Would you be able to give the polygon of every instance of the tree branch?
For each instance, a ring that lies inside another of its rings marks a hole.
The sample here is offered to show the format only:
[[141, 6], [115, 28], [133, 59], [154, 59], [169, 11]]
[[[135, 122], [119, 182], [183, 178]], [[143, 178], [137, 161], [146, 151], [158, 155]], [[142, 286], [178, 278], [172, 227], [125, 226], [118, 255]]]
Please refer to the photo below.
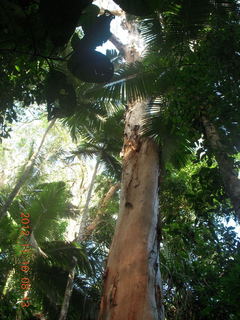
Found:
[[121, 54], [125, 57], [126, 57], [127, 53], [127, 46], [122, 43], [116, 36], [112, 34], [110, 38], [109, 37], [109, 41], [113, 42], [112, 43], [117, 49], [120, 53]]
[[120, 182], [118, 184], [112, 185], [101, 201], [100, 204], [97, 214], [94, 220], [89, 224], [85, 230], [85, 233], [83, 237], [85, 239], [89, 237], [94, 231], [99, 223], [100, 223], [103, 210], [107, 205], [117, 191], [118, 190], [119, 190], [121, 185]]

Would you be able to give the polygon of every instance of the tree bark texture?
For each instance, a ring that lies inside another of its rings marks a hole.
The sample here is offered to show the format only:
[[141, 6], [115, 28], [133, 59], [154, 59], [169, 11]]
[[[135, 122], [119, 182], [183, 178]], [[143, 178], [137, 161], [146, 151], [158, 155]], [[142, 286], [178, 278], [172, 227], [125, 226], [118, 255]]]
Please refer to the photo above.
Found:
[[210, 122], [208, 118], [204, 115], [202, 115], [202, 122], [205, 130], [205, 134], [211, 148], [217, 161], [226, 192], [228, 195], [239, 220], [240, 220], [240, 180], [238, 177], [238, 173], [233, 167], [233, 161], [228, 155], [223, 144], [222, 143], [216, 128], [212, 122]]
[[126, 123], [124, 135], [123, 160], [123, 170], [121, 190], [120, 209], [119, 216], [110, 252], [104, 277], [104, 287], [100, 309], [99, 320], [159, 320], [164, 318], [163, 312], [159, 264], [158, 195], [159, 164], [158, 149], [153, 141], [148, 138], [141, 138], [140, 132], [142, 119], [146, 102], [136, 102], [130, 106], [126, 116]]

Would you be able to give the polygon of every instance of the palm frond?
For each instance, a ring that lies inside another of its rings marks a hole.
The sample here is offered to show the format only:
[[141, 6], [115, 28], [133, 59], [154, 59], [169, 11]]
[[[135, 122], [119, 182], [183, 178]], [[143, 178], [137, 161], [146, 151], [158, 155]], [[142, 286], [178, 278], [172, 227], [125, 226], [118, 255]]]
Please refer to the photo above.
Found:
[[121, 176], [121, 173], [122, 167], [120, 159], [115, 156], [110, 154], [107, 152], [103, 152], [102, 155], [102, 160], [105, 166], [106, 172], [110, 175], [114, 177], [119, 180]]
[[41, 242], [47, 238], [52, 238], [52, 235], [55, 229], [55, 225], [58, 224], [59, 218], [64, 217], [65, 219], [67, 210], [70, 197], [70, 193], [67, 189], [65, 183], [60, 181], [61, 182], [55, 182], [43, 184], [38, 186], [38, 188], [33, 191], [25, 209], [26, 212], [29, 212], [30, 216], [32, 230], [38, 243]]
[[82, 157], [86, 159], [87, 158], [93, 158], [97, 156], [101, 153], [101, 150], [99, 149], [95, 146], [90, 143], [84, 143], [86, 144], [81, 143], [78, 147], [77, 150], [73, 151], [72, 152], [73, 156], [76, 157], [74, 156]]
[[208, 0], [201, 1], [201, 0], [192, 1], [186, 0], [178, 0], [176, 1], [162, 1], [158, 12], [147, 18], [140, 20], [140, 28], [142, 36], [147, 46], [147, 51], [150, 52], [156, 49], [166, 55], [181, 55], [184, 51], [189, 49], [189, 44], [194, 41], [198, 41], [204, 38], [209, 31], [217, 24], [219, 26], [222, 22], [230, 17], [233, 21], [233, 17], [239, 16], [239, 4], [234, 0], [227, 1], [223, 0], [216, 1]]
[[[49, 259], [36, 258], [32, 266], [33, 292], [34, 296], [40, 298], [43, 303], [43, 308], [51, 319], [58, 319], [60, 308], [66, 285], [69, 270], [72, 268], [72, 258], [74, 255], [77, 259], [77, 271], [74, 281], [74, 285], [68, 315], [68, 319], [86, 319], [86, 318], [94, 320], [96, 316], [100, 297], [100, 279], [103, 268], [103, 264], [99, 265], [98, 258], [102, 259], [96, 249], [84, 247], [78, 244], [68, 243], [61, 241], [50, 242], [46, 242], [42, 244], [45, 251], [48, 255]], [[100, 269], [97, 269], [98, 264]]]
[[104, 86], [104, 88], [100, 87], [96, 87], [88, 92], [96, 98], [101, 98], [105, 103], [114, 102], [125, 104], [130, 100], [144, 99], [152, 94], [154, 83], [154, 77], [148, 67], [148, 70], [141, 62], [137, 62], [133, 64], [126, 65], [117, 71], [112, 81]]
[[180, 123], [176, 123], [174, 119], [170, 115], [169, 117], [168, 107], [163, 98], [157, 98], [148, 104], [147, 108], [143, 122], [143, 127], [142, 134], [153, 138], [160, 146], [162, 159], [164, 163], [171, 162], [175, 166], [179, 168], [186, 164], [186, 162], [190, 154], [192, 153], [191, 144], [188, 140], [188, 135], [186, 130], [184, 130], [184, 126], [180, 127]]

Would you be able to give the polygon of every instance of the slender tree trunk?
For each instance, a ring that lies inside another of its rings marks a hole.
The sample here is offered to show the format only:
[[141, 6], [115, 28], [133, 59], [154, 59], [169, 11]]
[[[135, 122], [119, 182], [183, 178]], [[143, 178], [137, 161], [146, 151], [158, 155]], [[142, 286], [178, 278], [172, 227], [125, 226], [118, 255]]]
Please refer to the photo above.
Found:
[[6, 215], [7, 211], [11, 205], [13, 201], [19, 192], [20, 190], [27, 180], [34, 166], [35, 162], [38, 157], [47, 135], [50, 130], [53, 126], [56, 120], [57, 119], [53, 119], [50, 123], [46, 130], [44, 134], [37, 150], [33, 153], [31, 157], [28, 161], [25, 167], [24, 171], [17, 181], [17, 182], [11, 193], [9, 195], [5, 203], [1, 209], [0, 212], [0, 220]]
[[3, 168], [0, 173], [0, 188], [2, 188], [5, 184], [5, 173]]
[[[62, 319], [60, 316], [59, 320], [65, 320], [64, 315], [66, 318], [67, 314], [70, 300], [73, 288], [73, 281], [75, 273], [75, 270], [76, 264], [73, 269], [70, 271], [66, 288], [64, 300], [61, 311], [61, 313]], [[100, 207], [102, 208], [105, 207], [115, 193], [118, 189], [119, 189], [120, 185], [119, 183], [111, 187], [105, 196]], [[84, 239], [90, 235], [96, 227], [99, 222], [99, 214], [96, 218], [84, 232], [83, 237]]]
[[239, 220], [240, 220], [240, 180], [238, 177], [238, 173], [233, 167], [233, 161], [228, 155], [224, 146], [222, 143], [216, 128], [212, 122], [210, 122], [206, 115], [202, 115], [201, 119], [205, 130], [205, 135], [213, 152], [219, 167], [219, 168], [224, 185], [226, 192], [228, 195]]
[[4, 288], [3, 286], [3, 290], [2, 295], [5, 296], [9, 290], [9, 287], [13, 277], [15, 273], [15, 268], [12, 268], [8, 273], [6, 278], [6, 282]]
[[120, 188], [120, 183], [118, 183], [116, 184], [111, 186], [109, 190], [106, 194], [102, 200], [100, 204], [95, 218], [86, 228], [84, 232], [83, 239], [87, 238], [91, 235], [98, 225], [101, 220], [101, 218], [103, 210], [119, 188]]
[[[86, 201], [83, 212], [78, 235], [75, 241], [79, 241], [79, 242], [83, 240], [87, 221], [88, 215], [89, 206], [90, 202], [97, 173], [100, 163], [100, 159], [98, 156], [96, 163], [92, 177], [89, 188]], [[73, 289], [74, 282], [74, 278], [76, 270], [77, 260], [74, 260], [75, 262], [72, 269], [70, 270], [66, 287], [65, 292], [63, 303], [61, 308], [61, 312], [59, 320], [65, 320], [67, 317], [68, 310], [71, 297]]]
[[36, 251], [38, 255], [40, 255], [45, 258], [48, 258], [47, 254], [41, 249], [37, 241], [36, 240], [34, 233], [33, 229], [30, 235], [29, 243]]
[[64, 297], [61, 309], [59, 320], [66, 320], [69, 306], [70, 299], [72, 294], [74, 281], [75, 274], [77, 262], [77, 258], [75, 257], [73, 257], [73, 264], [72, 268], [69, 273], [68, 278], [67, 285], [65, 291]]
[[119, 181], [118, 183], [115, 184], [110, 187], [108, 191], [103, 198], [100, 203], [99, 208], [101, 209], [106, 207], [109, 202], [115, 194], [120, 188], [121, 185]]
[[144, 113], [146, 102], [135, 102], [129, 108], [126, 117], [126, 124], [124, 134], [125, 138], [123, 152], [123, 169], [119, 217], [110, 251], [104, 278], [104, 287], [100, 309], [99, 320], [159, 320], [164, 318], [163, 306], [162, 305], [161, 283], [159, 267], [159, 237], [158, 222], [159, 218], [158, 209], [158, 192], [159, 162], [158, 149], [154, 142], [148, 138], [141, 138], [140, 133], [141, 127], [141, 123]]
[[98, 169], [100, 164], [100, 159], [98, 156], [96, 163], [92, 177], [89, 188], [86, 201], [82, 215], [79, 231], [76, 241], [81, 241], [83, 240], [84, 232], [85, 231], [88, 217], [89, 206], [92, 194], [95, 181], [97, 174]]

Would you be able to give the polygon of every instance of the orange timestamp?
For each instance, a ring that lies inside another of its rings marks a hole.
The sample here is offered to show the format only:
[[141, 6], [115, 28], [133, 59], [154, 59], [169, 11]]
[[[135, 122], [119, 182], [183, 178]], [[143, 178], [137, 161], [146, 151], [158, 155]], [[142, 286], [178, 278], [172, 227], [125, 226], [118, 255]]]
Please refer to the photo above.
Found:
[[23, 274], [20, 281], [21, 281], [20, 286], [21, 290], [23, 290], [23, 297], [21, 302], [21, 306], [22, 308], [26, 308], [30, 306], [31, 304], [29, 296], [29, 292], [31, 288], [31, 281], [27, 274], [31, 271], [30, 265], [30, 261], [29, 256], [32, 252], [31, 251], [30, 238], [29, 238], [31, 234], [30, 223], [30, 214], [28, 213], [20, 213], [21, 223], [20, 235], [20, 239], [23, 240], [20, 244], [22, 246], [21, 255], [23, 259], [22, 260], [20, 266], [20, 270]]

